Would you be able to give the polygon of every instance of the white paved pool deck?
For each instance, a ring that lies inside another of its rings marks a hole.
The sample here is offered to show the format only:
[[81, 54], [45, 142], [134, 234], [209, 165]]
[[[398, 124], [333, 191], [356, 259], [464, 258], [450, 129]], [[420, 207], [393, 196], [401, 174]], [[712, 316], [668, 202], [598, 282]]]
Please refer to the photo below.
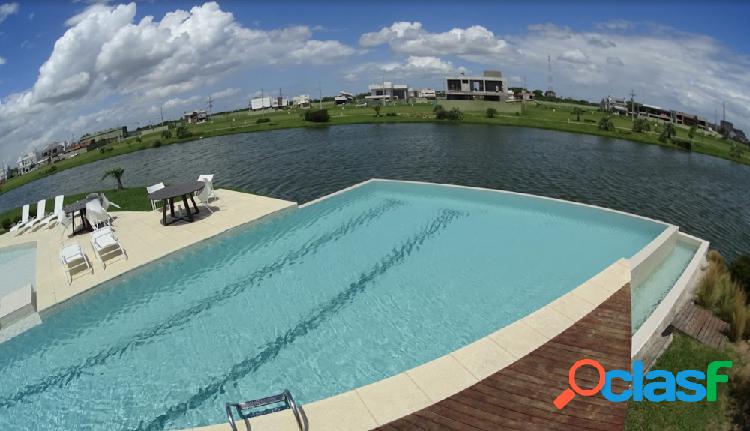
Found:
[[[193, 223], [179, 222], [165, 227], [160, 224], [162, 211], [116, 211], [111, 213], [114, 219], [113, 226], [117, 236], [128, 255], [128, 260], [117, 257], [108, 260], [106, 270], [96, 258], [88, 234], [79, 234], [72, 238], [63, 235], [59, 227], [50, 229], [45, 227], [18, 235], [11, 233], [0, 235], [0, 248], [21, 243], [37, 242], [36, 286], [37, 311], [42, 311], [135, 268], [233, 228], [262, 218], [286, 209], [297, 207], [296, 203], [262, 196], [220, 189], [216, 192], [219, 199], [210, 202], [214, 212], [210, 213], [199, 204], [200, 212]], [[72, 240], [78, 242], [94, 267], [94, 273], [84, 272], [75, 275], [70, 286], [58, 258], [61, 243]]]

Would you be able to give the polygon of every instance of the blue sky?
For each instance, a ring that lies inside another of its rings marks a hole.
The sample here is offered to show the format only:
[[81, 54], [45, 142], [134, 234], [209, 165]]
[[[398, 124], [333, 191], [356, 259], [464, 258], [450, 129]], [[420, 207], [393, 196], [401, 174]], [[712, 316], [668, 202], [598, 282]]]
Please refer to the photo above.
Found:
[[746, 24], [750, 6], [742, 2], [665, 2], [657, 4], [625, 2], [458, 2], [269, 2], [219, 1], [215, 3], [172, 1], [109, 3], [0, 0], [0, 160], [13, 161], [17, 155], [33, 147], [78, 136], [85, 132], [120, 125], [132, 127], [157, 121], [160, 106], [171, 119], [188, 110], [203, 108], [208, 94], [216, 99], [215, 109], [230, 109], [248, 105], [246, 100], [260, 91], [278, 93], [280, 87], [284, 95], [317, 94], [319, 84], [329, 96], [340, 90], [359, 92], [383, 78], [416, 87], [441, 88], [444, 77], [462, 71], [478, 73], [485, 69], [499, 69], [517, 86], [526, 78], [529, 88], [546, 88], [546, 55], [551, 56], [555, 89], [560, 95], [597, 100], [605, 95], [624, 96], [633, 88], [641, 101], [700, 114], [711, 120], [724, 101], [729, 119], [741, 127], [750, 128], [750, 33]]

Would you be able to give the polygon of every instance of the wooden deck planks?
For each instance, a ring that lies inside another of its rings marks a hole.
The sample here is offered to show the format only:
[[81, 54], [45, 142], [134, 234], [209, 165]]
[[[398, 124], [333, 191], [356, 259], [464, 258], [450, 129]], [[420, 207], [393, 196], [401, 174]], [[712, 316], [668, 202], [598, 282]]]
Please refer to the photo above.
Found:
[[[626, 285], [589, 314], [544, 345], [500, 371], [456, 394], [430, 406], [378, 428], [380, 430], [444, 430], [467, 431], [524, 430], [566, 430], [615, 431], [623, 428], [628, 404], [607, 402], [600, 394], [589, 398], [577, 397], [560, 412], [551, 404], [555, 397], [567, 387], [568, 371], [573, 362], [585, 358], [597, 359], [607, 369], [630, 369], [631, 318], [630, 286]], [[592, 387], [598, 379], [593, 369], [584, 366], [575, 376], [581, 387]], [[623, 387], [615, 388], [616, 392], [626, 389], [623, 382], [618, 382]]]
[[708, 346], [719, 349], [723, 347], [726, 340], [724, 333], [728, 330], [729, 325], [714, 315], [709, 311], [701, 308], [694, 304], [690, 303], [677, 313], [671, 325], [678, 330]]

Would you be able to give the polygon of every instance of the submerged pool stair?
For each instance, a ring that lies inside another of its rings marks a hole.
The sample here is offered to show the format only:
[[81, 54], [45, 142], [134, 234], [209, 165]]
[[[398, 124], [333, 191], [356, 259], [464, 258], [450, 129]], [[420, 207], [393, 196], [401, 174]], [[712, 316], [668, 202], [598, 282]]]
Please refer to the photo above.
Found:
[[[259, 399], [236, 403], [227, 403], [225, 408], [229, 423], [233, 431], [238, 431], [233, 412], [233, 408], [236, 412], [240, 419], [245, 420], [255, 416], [279, 411], [287, 409], [291, 409], [299, 427], [300, 431], [308, 431], [308, 421], [306, 416], [300, 406], [298, 406], [288, 389], [279, 394]], [[245, 410], [256, 409], [260, 407], [272, 406], [277, 405], [260, 413], [252, 414], [248, 414], [244, 413]]]

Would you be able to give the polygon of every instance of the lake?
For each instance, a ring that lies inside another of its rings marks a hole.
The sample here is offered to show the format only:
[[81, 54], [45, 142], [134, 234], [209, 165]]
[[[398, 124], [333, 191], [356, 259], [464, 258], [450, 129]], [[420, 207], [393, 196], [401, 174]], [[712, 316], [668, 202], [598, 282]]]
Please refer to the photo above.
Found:
[[214, 185], [241, 189], [254, 193], [303, 203], [373, 177], [459, 184], [531, 193], [593, 204], [647, 216], [678, 225], [686, 232], [708, 240], [728, 258], [750, 251], [750, 196], [745, 189], [750, 182], [750, 167], [721, 159], [667, 148], [602, 137], [526, 128], [481, 125], [421, 124], [355, 125], [284, 130], [217, 137], [141, 151], [96, 162], [60, 172], [0, 195], [0, 212], [61, 193], [70, 194], [115, 187], [114, 180], [101, 180], [103, 172], [117, 166], [125, 168], [124, 186], [144, 186], [163, 181], [167, 183], [196, 179], [199, 174], [215, 173]]

